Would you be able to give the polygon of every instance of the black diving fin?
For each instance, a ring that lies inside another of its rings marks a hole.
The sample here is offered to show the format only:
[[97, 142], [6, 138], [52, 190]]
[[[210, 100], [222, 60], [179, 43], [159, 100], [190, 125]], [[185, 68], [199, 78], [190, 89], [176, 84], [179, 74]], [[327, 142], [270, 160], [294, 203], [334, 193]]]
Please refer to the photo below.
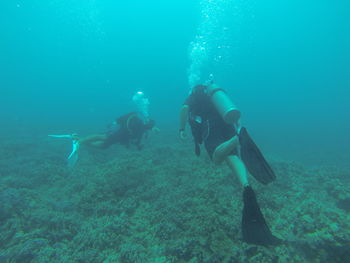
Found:
[[239, 134], [240, 148], [240, 152], [241, 158], [246, 166], [250, 174], [258, 181], [263, 184], [267, 184], [275, 180], [276, 178], [274, 171], [272, 169], [255, 143], [254, 142], [249, 135], [245, 127], [241, 127]]
[[251, 244], [266, 246], [275, 245], [280, 244], [281, 240], [274, 236], [272, 234], [266, 222], [257, 202], [255, 194], [253, 190], [250, 186], [244, 187], [243, 197], [244, 205], [242, 217], [242, 233], [244, 242]]

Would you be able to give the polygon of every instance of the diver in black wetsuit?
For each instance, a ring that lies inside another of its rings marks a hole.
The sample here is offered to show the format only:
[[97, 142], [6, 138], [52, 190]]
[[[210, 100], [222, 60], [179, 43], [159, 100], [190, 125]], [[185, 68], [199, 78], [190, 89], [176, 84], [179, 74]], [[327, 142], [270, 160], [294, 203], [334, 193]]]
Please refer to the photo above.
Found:
[[155, 120], [148, 120], [145, 123], [142, 118], [135, 112], [131, 112], [118, 118], [113, 122], [108, 131], [104, 134], [92, 135], [82, 138], [78, 139], [80, 145], [86, 145], [91, 146], [96, 148], [105, 149], [114, 144], [120, 144], [129, 147], [130, 145], [134, 145], [140, 150], [143, 148], [141, 143], [142, 139], [147, 132], [155, 127]]
[[244, 242], [260, 245], [272, 245], [278, 243], [278, 239], [272, 235], [261, 212], [254, 192], [248, 182], [247, 175], [247, 168], [254, 176], [259, 181], [266, 184], [274, 180], [275, 176], [272, 170], [269, 166], [256, 146], [247, 133], [245, 128], [240, 128], [239, 112], [232, 112], [231, 118], [223, 119], [229, 115], [223, 115], [218, 109], [218, 104], [221, 109], [228, 103], [226, 114], [232, 109], [226, 94], [223, 90], [214, 85], [207, 86], [203, 85], [198, 85], [193, 88], [191, 93], [183, 104], [180, 114], [180, 127], [179, 131], [181, 140], [185, 138], [185, 129], [187, 121], [189, 122], [195, 143], [195, 151], [196, 155], [200, 155], [200, 145], [203, 143], [211, 159], [215, 164], [219, 164], [225, 161], [233, 173], [238, 176], [244, 188], [243, 197], [244, 205], [242, 221], [242, 231]]

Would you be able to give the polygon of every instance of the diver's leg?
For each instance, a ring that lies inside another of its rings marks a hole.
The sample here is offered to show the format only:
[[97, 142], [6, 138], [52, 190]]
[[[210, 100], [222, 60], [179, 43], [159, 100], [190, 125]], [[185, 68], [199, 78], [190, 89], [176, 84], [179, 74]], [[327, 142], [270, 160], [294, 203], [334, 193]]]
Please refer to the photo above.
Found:
[[225, 160], [239, 144], [239, 140], [238, 136], [233, 136], [232, 138], [216, 147], [216, 148], [213, 154], [213, 161], [215, 164], [219, 164]]
[[107, 136], [102, 134], [103, 135], [99, 134], [101, 135], [91, 135], [83, 138], [79, 140], [79, 143], [98, 148], [100, 148], [103, 144], [107, 138]]
[[106, 145], [105, 141], [101, 140], [97, 141], [95, 141], [89, 144], [89, 146], [91, 146], [95, 148], [104, 149], [105, 149], [109, 147], [109, 145]]
[[233, 173], [235, 175], [238, 177], [242, 185], [245, 187], [249, 185], [248, 181], [248, 177], [246, 168], [242, 160], [236, 155], [230, 155], [226, 157], [226, 162], [229, 167]]
[[261, 211], [257, 201], [256, 196], [253, 190], [249, 185], [247, 177], [247, 171], [243, 162], [237, 155], [231, 155], [226, 158], [227, 164], [235, 175], [237, 175], [244, 188], [243, 193], [243, 205], [244, 203], [242, 214], [242, 230], [243, 240], [248, 243], [252, 244], [266, 246], [279, 244], [280, 240], [274, 236], [271, 232]]

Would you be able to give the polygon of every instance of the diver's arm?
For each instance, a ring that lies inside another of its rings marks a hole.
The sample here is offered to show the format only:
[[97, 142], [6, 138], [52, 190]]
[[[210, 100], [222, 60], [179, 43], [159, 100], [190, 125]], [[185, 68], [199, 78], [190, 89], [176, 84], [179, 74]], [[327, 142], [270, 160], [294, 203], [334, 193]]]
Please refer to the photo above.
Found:
[[186, 137], [185, 134], [185, 130], [186, 124], [188, 119], [189, 107], [188, 105], [183, 105], [180, 112], [180, 123], [179, 128], [180, 138], [183, 139]]

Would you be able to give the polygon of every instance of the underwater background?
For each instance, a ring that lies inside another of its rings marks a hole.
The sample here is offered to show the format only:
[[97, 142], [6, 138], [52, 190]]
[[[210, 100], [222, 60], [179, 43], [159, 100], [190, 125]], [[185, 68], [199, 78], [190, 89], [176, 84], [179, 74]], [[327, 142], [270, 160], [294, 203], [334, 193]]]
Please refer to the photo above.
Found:
[[[1, 0], [0, 8], [0, 262], [223, 262], [350, 262], [350, 179], [349, 175], [350, 163], [350, 2], [345, 0], [302, 1], [210, 0], [147, 1], [77, 0]], [[267, 186], [259, 185], [251, 178], [263, 211], [274, 234], [286, 241], [280, 246], [269, 248], [248, 245], [241, 241], [240, 225], [242, 205], [240, 184], [224, 166], [215, 167], [206, 155], [195, 157], [191, 138], [182, 144], [178, 138], [179, 109], [194, 84], [207, 82], [211, 75], [216, 83], [226, 90], [242, 112], [242, 122], [248, 129], [276, 172], [277, 181]], [[47, 134], [69, 134], [75, 132], [82, 135], [105, 132], [107, 125], [117, 117], [136, 109], [131, 97], [140, 89], [145, 93], [150, 102], [149, 110], [160, 131], [149, 135], [142, 151], [116, 146], [104, 151], [81, 148], [78, 164], [71, 170], [66, 165], [66, 159], [71, 149], [70, 141], [51, 139]]]

